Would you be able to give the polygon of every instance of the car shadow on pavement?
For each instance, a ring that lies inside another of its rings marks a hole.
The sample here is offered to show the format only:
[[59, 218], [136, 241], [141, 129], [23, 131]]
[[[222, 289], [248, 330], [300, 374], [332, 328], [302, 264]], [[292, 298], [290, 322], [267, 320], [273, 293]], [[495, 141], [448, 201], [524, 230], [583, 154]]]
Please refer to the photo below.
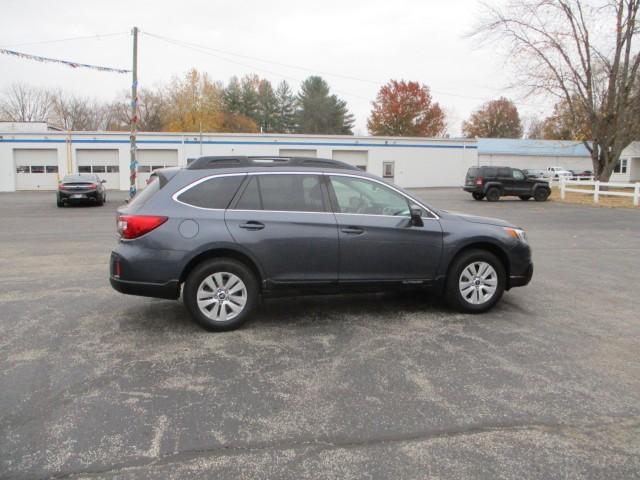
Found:
[[[407, 316], [424, 315], [424, 319], [435, 318], [457, 322], [468, 317], [451, 310], [439, 296], [420, 291], [370, 294], [324, 295], [267, 298], [262, 301], [253, 318], [244, 325], [241, 329], [256, 329], [289, 326], [299, 328], [310, 325], [325, 325], [343, 322], [347, 320], [363, 320], [371, 324], [380, 323], [388, 324], [403, 321]], [[170, 331], [174, 333], [204, 332], [192, 319], [181, 301], [150, 300], [146, 304], [139, 304], [124, 311], [119, 320], [119, 329], [125, 331], [153, 331], [157, 332]]]

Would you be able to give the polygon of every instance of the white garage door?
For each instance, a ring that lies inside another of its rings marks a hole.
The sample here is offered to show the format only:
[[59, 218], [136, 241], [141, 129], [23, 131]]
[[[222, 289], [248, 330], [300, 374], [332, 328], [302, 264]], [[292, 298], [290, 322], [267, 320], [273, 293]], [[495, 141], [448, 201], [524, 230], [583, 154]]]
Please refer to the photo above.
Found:
[[58, 183], [58, 161], [56, 149], [14, 149], [14, 158], [16, 170], [16, 190], [56, 190]]
[[317, 149], [279, 149], [279, 156], [284, 157], [317, 157]]
[[78, 149], [76, 153], [78, 173], [93, 173], [98, 175], [101, 179], [106, 180], [105, 187], [109, 189], [120, 189], [119, 166], [119, 153], [117, 149]]
[[349, 164], [357, 167], [365, 171], [367, 170], [368, 160], [368, 151], [348, 150], [333, 150], [332, 154], [332, 158]]
[[169, 167], [178, 165], [178, 150], [138, 150], [137, 155], [138, 169], [137, 178], [138, 188], [144, 188], [152, 171], [161, 168]]

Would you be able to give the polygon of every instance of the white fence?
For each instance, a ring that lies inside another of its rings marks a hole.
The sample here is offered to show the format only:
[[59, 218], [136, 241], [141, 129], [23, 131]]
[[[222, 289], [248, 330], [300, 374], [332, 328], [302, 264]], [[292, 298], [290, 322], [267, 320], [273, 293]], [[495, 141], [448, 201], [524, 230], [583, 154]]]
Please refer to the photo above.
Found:
[[[634, 206], [640, 206], [640, 183], [618, 183], [594, 181], [572, 180], [568, 180], [564, 177], [560, 179], [561, 200], [564, 200], [566, 192], [572, 192], [593, 195], [593, 201], [597, 204], [601, 195], [609, 196], [632, 197]], [[600, 187], [633, 189], [633, 192], [629, 192], [604, 190]], [[593, 189], [575, 188], [571, 188], [571, 185], [578, 185], [582, 187], [587, 186], [593, 186]]]

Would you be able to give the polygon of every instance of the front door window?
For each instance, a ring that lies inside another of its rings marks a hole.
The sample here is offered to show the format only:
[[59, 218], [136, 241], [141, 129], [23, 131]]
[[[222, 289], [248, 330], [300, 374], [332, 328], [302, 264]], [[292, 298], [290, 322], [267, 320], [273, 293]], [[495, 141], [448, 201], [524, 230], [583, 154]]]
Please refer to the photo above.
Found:
[[337, 204], [337, 211], [340, 213], [395, 216], [409, 216], [409, 204], [406, 198], [393, 190], [379, 183], [359, 178], [339, 176], [331, 176], [331, 181], [336, 198]]

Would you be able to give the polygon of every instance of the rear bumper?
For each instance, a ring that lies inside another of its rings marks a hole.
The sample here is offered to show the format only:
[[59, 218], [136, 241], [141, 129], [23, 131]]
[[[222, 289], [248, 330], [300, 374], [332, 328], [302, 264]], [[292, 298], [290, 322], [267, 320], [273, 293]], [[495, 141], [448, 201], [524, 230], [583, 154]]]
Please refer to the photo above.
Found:
[[[125, 294], [168, 299], [177, 299], [180, 294], [180, 283], [177, 277], [168, 272], [158, 272], [158, 268], [162, 269], [164, 262], [162, 262], [162, 251], [151, 251], [131, 245], [121, 245], [111, 254], [110, 263], [110, 284], [117, 291]], [[126, 258], [122, 253], [128, 253]]]
[[533, 273], [533, 263], [530, 263], [527, 268], [523, 275], [510, 276], [509, 281], [509, 288], [516, 287], [525, 286], [530, 283]]
[[483, 188], [480, 186], [470, 185], [466, 185], [462, 188], [465, 192], [474, 193], [481, 193], [483, 192]]
[[179, 296], [179, 281], [170, 281], [163, 284], [129, 281], [124, 281], [111, 274], [110, 279], [111, 286], [117, 291], [124, 294], [158, 298], [171, 299], [177, 299]]
[[[57, 194], [60, 201], [80, 202], [85, 201], [97, 201], [100, 197], [98, 190], [86, 191], [73, 192], [61, 191], [59, 190]], [[74, 197], [74, 195], [81, 195], [81, 197]]]

